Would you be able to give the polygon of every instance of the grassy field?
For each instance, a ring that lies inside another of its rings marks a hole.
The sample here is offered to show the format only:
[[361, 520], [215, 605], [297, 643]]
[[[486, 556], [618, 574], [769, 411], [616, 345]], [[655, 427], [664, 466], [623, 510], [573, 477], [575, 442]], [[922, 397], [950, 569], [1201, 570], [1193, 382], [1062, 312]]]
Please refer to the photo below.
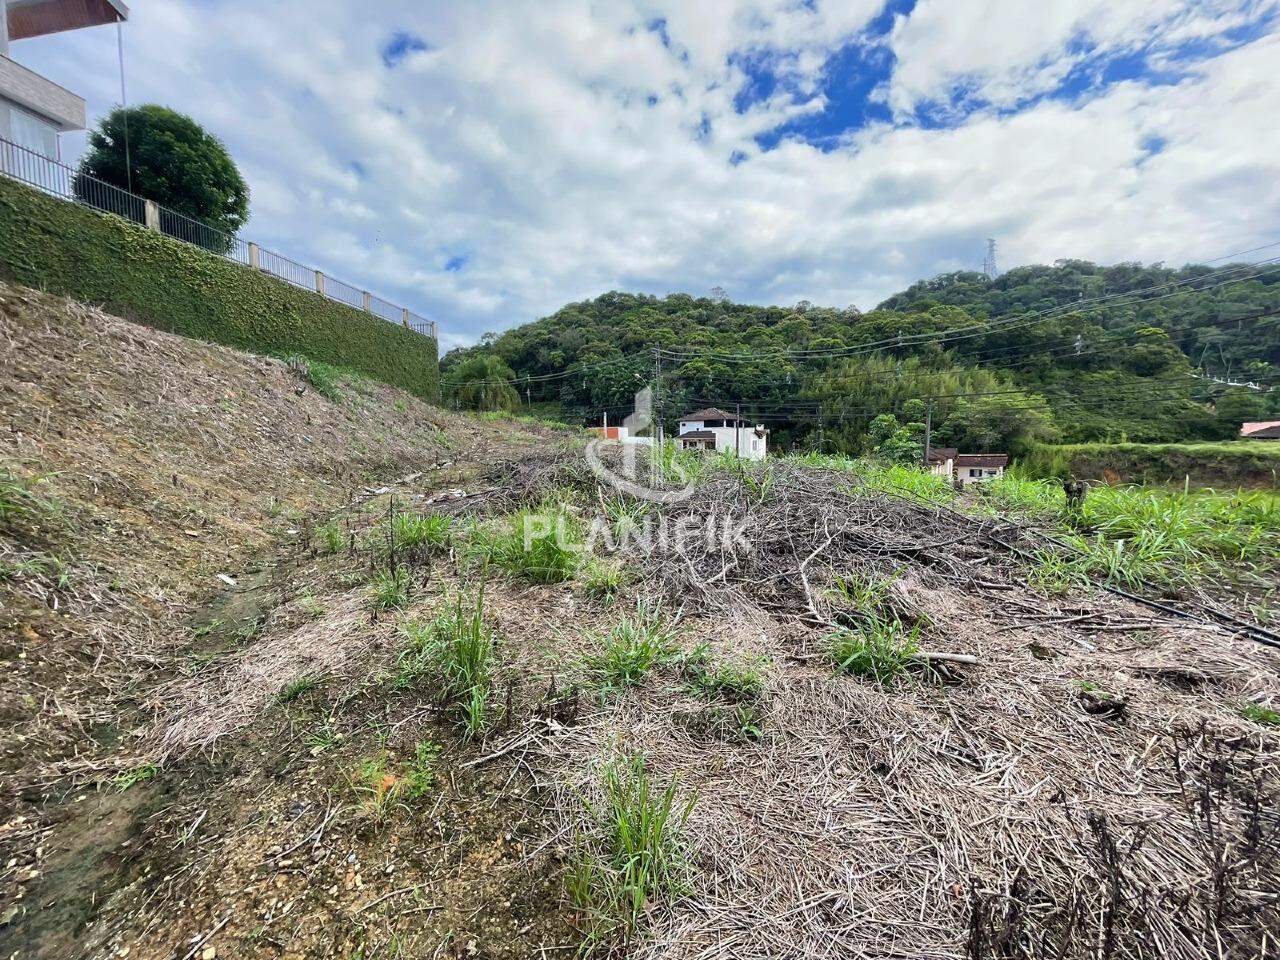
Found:
[[1236, 440], [1185, 444], [1095, 443], [1039, 446], [1018, 461], [1018, 466], [1030, 476], [1063, 478], [1071, 474], [1077, 478], [1158, 485], [1189, 485], [1193, 487], [1247, 487], [1257, 489], [1280, 489], [1280, 442], [1260, 440]]

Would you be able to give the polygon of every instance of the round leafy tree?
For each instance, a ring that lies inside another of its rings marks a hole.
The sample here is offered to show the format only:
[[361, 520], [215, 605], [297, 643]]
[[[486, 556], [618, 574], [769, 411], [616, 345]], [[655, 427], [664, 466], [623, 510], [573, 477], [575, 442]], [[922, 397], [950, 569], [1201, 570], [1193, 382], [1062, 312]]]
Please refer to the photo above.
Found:
[[441, 378], [447, 395], [451, 395], [462, 408], [486, 411], [510, 410], [518, 404], [520, 398], [510, 382], [516, 378], [514, 372], [502, 359], [493, 354], [475, 354], [451, 367]]
[[[223, 143], [188, 116], [162, 106], [151, 104], [117, 109], [106, 116], [89, 136], [89, 149], [82, 162], [74, 189], [82, 201], [104, 208], [102, 193], [86, 177], [92, 177], [132, 192], [226, 235], [220, 238], [162, 218], [162, 230], [224, 253], [231, 239], [248, 218], [249, 189]], [[129, 163], [126, 167], [126, 120]]]

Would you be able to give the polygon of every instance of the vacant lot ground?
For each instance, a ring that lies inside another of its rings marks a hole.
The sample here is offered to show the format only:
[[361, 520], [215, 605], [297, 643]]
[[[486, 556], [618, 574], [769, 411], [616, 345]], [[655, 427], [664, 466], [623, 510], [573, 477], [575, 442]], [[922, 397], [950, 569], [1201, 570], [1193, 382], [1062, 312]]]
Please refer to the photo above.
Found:
[[[1277, 558], [1274, 519], [1259, 511], [1247, 536], [1221, 536], [1191, 576], [1157, 576], [1175, 552], [1098, 567], [1111, 545], [1141, 539], [1090, 514], [1067, 530], [1034, 491], [1009, 490], [993, 501], [933, 503], [853, 464], [684, 465], [699, 475], [686, 496], [655, 504], [600, 484], [574, 438], [536, 425], [449, 416], [394, 391], [148, 331], [35, 292], [0, 285], [0, 430], [3, 753], [0, 757], [0, 957], [555, 957], [590, 951], [655, 957], [1261, 957], [1273, 951], [1280, 891], [1276, 817], [1280, 655], [1267, 644]], [[678, 548], [660, 529], [694, 531]], [[1103, 581], [1158, 605], [1102, 591]]]

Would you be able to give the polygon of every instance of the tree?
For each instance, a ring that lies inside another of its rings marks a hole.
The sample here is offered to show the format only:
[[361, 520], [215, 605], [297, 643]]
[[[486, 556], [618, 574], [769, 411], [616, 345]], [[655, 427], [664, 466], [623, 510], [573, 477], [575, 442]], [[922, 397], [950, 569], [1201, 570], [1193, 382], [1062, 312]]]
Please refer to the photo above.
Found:
[[96, 206], [105, 206], [100, 190], [91, 190], [89, 176], [140, 195], [218, 232], [184, 229], [162, 218], [162, 230], [219, 252], [226, 252], [235, 234], [248, 218], [249, 189], [223, 143], [188, 116], [154, 104], [112, 110], [89, 136], [89, 147], [73, 186], [80, 201]]
[[1215, 404], [1215, 414], [1230, 427], [1237, 428], [1243, 422], [1261, 419], [1266, 411], [1266, 402], [1264, 396], [1247, 388], [1230, 388], [1219, 397]]
[[[1055, 439], [1057, 434], [1052, 417], [1043, 399], [1033, 396], [1003, 396], [972, 397], [960, 400], [939, 431], [940, 439], [973, 452], [991, 452], [1006, 451], [1014, 455], [1022, 454], [1035, 442]], [[1041, 404], [1032, 407], [1037, 400]]]
[[[892, 414], [881, 414], [874, 418], [868, 430], [868, 437], [872, 456], [880, 461], [907, 464], [917, 464], [922, 460], [924, 425], [921, 421], [902, 423]], [[923, 411], [923, 404], [916, 400], [910, 405], [904, 405], [904, 416], [910, 416]]]
[[487, 411], [510, 410], [519, 403], [519, 395], [511, 384], [516, 376], [510, 367], [500, 358], [493, 354], [474, 354], [450, 368], [443, 381], [446, 395], [454, 397], [459, 405], [468, 409]]

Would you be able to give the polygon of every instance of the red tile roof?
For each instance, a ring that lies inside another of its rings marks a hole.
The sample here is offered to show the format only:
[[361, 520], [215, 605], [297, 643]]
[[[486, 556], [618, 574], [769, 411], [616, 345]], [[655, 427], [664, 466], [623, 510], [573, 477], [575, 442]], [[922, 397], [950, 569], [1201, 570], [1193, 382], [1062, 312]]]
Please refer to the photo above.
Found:
[[978, 453], [980, 454], [958, 454], [955, 458], [955, 466], [960, 467], [1003, 467], [1007, 465], [1009, 458], [1007, 454]]
[[1243, 436], [1248, 439], [1280, 439], [1280, 424], [1255, 430]]
[[713, 407], [700, 410], [687, 414], [680, 418], [680, 422], [695, 421], [718, 420], [745, 420], [746, 418], [739, 417], [734, 414]]
[[1269, 439], [1280, 437], [1280, 420], [1272, 421], [1246, 422], [1242, 424], [1240, 435], [1247, 438], [1265, 438]]

